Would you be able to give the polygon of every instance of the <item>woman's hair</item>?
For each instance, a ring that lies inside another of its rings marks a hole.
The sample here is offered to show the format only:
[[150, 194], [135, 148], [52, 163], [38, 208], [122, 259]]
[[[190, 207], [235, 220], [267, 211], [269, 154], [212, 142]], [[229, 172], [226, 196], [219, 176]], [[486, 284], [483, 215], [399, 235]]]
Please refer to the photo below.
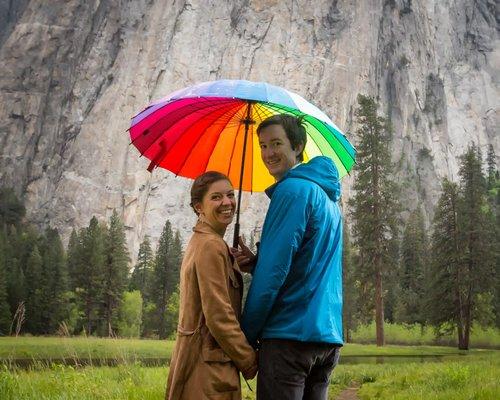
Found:
[[226, 180], [230, 183], [230, 179], [224, 174], [216, 171], [207, 171], [201, 175], [196, 178], [191, 188], [191, 202], [190, 204], [196, 214], [199, 215], [194, 206], [202, 201], [204, 196], [207, 192], [211, 184], [220, 180]]

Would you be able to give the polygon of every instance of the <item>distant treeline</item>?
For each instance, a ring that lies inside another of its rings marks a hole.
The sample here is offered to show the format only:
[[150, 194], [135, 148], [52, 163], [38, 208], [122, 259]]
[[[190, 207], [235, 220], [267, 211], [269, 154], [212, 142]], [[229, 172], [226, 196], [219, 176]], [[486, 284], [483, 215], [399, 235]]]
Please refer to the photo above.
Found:
[[140, 247], [137, 263], [130, 274], [129, 269], [129, 254], [126, 244], [123, 224], [115, 210], [107, 224], [93, 217], [87, 227], [72, 232], [66, 252], [56, 229], [48, 228], [42, 233], [24, 220], [25, 208], [11, 189], [0, 189], [0, 335], [25, 334], [41, 335], [54, 334], [83, 334], [105, 336], [140, 336], [165, 338], [175, 332], [178, 313], [179, 298], [178, 293], [179, 271], [182, 255], [181, 240], [178, 232], [173, 233], [170, 221], [166, 222], [155, 254], [147, 235]]

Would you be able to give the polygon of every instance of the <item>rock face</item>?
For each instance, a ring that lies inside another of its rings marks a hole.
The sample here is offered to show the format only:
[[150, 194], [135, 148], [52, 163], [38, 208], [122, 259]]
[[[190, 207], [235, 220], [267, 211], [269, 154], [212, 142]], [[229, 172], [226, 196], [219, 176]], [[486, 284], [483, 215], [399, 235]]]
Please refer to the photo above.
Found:
[[[133, 258], [145, 233], [157, 239], [167, 217], [186, 239], [195, 220], [187, 196], [190, 182], [164, 171], [145, 172], [148, 164], [129, 143], [127, 131], [132, 116], [153, 100], [192, 83], [223, 78], [266, 81], [297, 92], [320, 107], [355, 141], [353, 117], [358, 92], [376, 96], [394, 126], [394, 155], [410, 209], [422, 204], [429, 215], [437, 199], [441, 177], [457, 178], [459, 156], [473, 140], [483, 150], [491, 143], [500, 155], [500, 139], [498, 134], [499, 60], [498, 16], [494, 0], [434, 0], [304, 1], [282, 2], [274, 0], [192, 1], [139, 0], [131, 1], [93, 0], [16, 0], [0, 0], [0, 174], [2, 186], [13, 186], [26, 203], [30, 219], [41, 226], [51, 223], [67, 238], [72, 228], [87, 225], [92, 214], [107, 219], [114, 208], [122, 212]], [[247, 236], [259, 231], [268, 202], [263, 194], [244, 195], [242, 229]], [[349, 197], [353, 176], [344, 180], [344, 200]]]

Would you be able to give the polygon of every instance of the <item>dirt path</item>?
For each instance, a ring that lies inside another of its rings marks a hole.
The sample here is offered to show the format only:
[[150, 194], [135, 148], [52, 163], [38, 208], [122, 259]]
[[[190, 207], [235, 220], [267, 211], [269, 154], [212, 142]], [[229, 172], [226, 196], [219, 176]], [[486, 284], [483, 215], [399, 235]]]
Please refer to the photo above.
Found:
[[353, 386], [344, 390], [337, 396], [335, 400], [359, 400], [359, 396], [358, 398], [357, 393], [359, 386]]

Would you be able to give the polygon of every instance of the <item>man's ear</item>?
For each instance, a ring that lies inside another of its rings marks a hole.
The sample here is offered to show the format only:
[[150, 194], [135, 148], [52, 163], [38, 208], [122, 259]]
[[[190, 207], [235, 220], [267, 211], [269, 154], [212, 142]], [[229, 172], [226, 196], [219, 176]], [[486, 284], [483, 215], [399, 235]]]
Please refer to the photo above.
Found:
[[303, 152], [304, 148], [305, 148], [305, 144], [303, 143], [301, 143], [297, 145], [295, 150], [296, 156], [296, 157]]

